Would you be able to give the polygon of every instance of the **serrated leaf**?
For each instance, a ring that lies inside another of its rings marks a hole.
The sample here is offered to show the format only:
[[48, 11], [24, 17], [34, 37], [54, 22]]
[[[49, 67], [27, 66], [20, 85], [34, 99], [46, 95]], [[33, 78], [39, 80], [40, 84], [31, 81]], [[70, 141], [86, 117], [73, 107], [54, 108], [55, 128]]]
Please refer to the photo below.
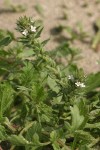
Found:
[[9, 84], [1, 84], [0, 87], [0, 114], [1, 118], [3, 115], [8, 109], [12, 103], [13, 101], [13, 94], [14, 92], [12, 88]]
[[41, 120], [44, 122], [50, 122], [50, 119], [47, 115], [43, 114], [42, 113]]
[[56, 142], [55, 142], [51, 145], [53, 146], [53, 150], [61, 150], [59, 144]]
[[57, 140], [58, 136], [57, 138], [57, 132], [56, 131], [52, 131], [50, 134], [50, 138], [53, 143]]
[[39, 145], [40, 144], [39, 139], [39, 137], [37, 133], [36, 132], [33, 136], [33, 137], [32, 141], [37, 145]]
[[26, 139], [29, 139], [27, 140], [32, 141], [33, 135], [36, 133], [41, 133], [41, 129], [42, 129], [40, 124], [37, 122], [35, 120], [31, 128], [27, 131], [26, 135]]
[[85, 128], [94, 129], [98, 128], [99, 130], [100, 128], [100, 122], [96, 123], [90, 124], [88, 122], [85, 127]]
[[7, 135], [5, 131], [5, 129], [1, 124], [0, 126], [0, 141], [2, 141], [6, 139]]
[[59, 90], [59, 86], [58, 88], [56, 81], [55, 83], [55, 79], [48, 77], [48, 81], [47, 79], [48, 84], [51, 89], [52, 90], [56, 92], [60, 91]]
[[94, 119], [99, 116], [100, 116], [100, 109], [94, 109], [96, 110], [92, 110], [90, 113], [89, 119], [90, 117], [90, 119]]
[[88, 144], [92, 142], [93, 141], [95, 141], [95, 138], [88, 132], [81, 130], [77, 130], [75, 133], [77, 134], [78, 138], [83, 140], [83, 142], [88, 143]]
[[33, 144], [31, 143], [25, 139], [22, 135], [17, 135], [19, 136], [15, 135], [12, 135], [7, 138], [9, 142], [10, 141], [13, 145], [19, 146]]
[[69, 109], [71, 109], [72, 121], [72, 128], [71, 126], [72, 129], [70, 130], [74, 131], [78, 129], [82, 124], [84, 120], [84, 116], [80, 115], [80, 113], [79, 109], [77, 105], [74, 105], [74, 106]]

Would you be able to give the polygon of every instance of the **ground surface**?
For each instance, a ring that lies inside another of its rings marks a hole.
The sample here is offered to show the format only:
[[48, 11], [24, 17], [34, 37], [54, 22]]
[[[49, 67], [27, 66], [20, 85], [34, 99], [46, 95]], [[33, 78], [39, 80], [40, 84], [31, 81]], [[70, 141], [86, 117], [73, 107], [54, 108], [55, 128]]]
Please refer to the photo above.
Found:
[[[21, 13], [13, 13], [7, 10], [7, 8], [4, 4], [4, 0], [0, 0], [0, 28], [4, 29], [8, 29], [12, 31], [15, 31], [16, 24], [16, 19], [20, 18], [19, 17], [24, 15], [33, 17], [33, 19], [43, 19], [44, 25], [43, 39], [50, 37], [51, 39], [47, 46], [48, 49], [50, 49], [54, 48], [58, 43], [59, 45], [59, 40], [56, 39], [59, 37], [53, 35], [51, 31], [52, 29], [60, 24], [68, 25], [74, 28], [76, 27], [76, 23], [79, 22], [81, 22], [84, 28], [85, 32], [89, 33], [90, 36], [94, 34], [93, 25], [93, 24], [96, 20], [96, 19], [100, 17], [100, 3], [96, 3], [95, 4], [96, 0], [12, 0], [13, 4], [26, 4], [27, 8], [27, 9], [25, 12]], [[82, 52], [81, 56], [82, 54], [83, 59], [79, 60], [78, 63], [79, 66], [83, 67], [86, 73], [95, 72], [99, 70], [100, 72], [100, 64], [99, 66], [96, 62], [100, 59], [100, 50], [97, 51], [99, 52], [94, 52], [90, 44], [81, 42], [79, 41], [75, 41], [75, 47], [81, 48]], [[44, 17], [40, 17], [40, 16], [36, 11], [34, 8], [34, 6], [38, 3], [40, 3], [43, 8], [44, 12]], [[65, 11], [67, 14], [68, 18], [67, 20], [63, 20], [61, 19], [63, 11]], [[63, 3], [66, 7], [66, 11], [64, 7], [63, 9], [62, 7]], [[85, 7], [84, 4], [88, 4], [89, 5]]]

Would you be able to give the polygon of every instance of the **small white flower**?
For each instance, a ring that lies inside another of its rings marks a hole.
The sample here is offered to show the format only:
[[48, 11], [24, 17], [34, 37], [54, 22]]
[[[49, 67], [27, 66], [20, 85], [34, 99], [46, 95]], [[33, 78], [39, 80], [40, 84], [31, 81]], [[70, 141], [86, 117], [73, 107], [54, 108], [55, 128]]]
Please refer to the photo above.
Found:
[[75, 84], [78, 88], [80, 86], [80, 82], [76, 82]]
[[32, 32], [36, 32], [36, 27], [35, 27], [31, 25], [31, 30]]
[[82, 87], [85, 87], [85, 84], [83, 83], [82, 82], [80, 86]]
[[80, 82], [76, 82], [75, 85], [78, 87], [83, 87], [81, 88], [85, 87], [85, 84]]
[[27, 36], [28, 32], [26, 28], [22, 33], [23, 35]]
[[74, 79], [73, 75], [69, 75], [68, 78], [69, 80], [73, 80]]

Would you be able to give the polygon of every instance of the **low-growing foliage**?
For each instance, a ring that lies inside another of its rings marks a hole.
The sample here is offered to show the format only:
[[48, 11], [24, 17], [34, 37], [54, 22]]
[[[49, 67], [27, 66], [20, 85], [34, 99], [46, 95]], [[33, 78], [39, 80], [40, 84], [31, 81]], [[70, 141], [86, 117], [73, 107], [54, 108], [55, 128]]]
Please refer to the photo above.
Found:
[[[18, 12], [22, 12], [26, 11], [27, 8], [25, 4], [22, 5], [18, 4], [19, 5], [12, 4], [14, 3], [10, 0], [4, 0], [4, 3], [6, 7], [7, 5], [7, 10], [10, 12], [16, 12], [14, 13]], [[6, 10], [5, 9], [5, 11], [6, 11]]]
[[92, 41], [92, 48], [96, 51], [98, 51], [100, 46], [100, 18], [98, 19], [97, 20], [94, 25], [94, 27], [96, 31], [96, 33]]
[[[41, 41], [40, 37], [43, 27], [39, 25], [37, 21], [33, 21], [32, 19], [25, 16], [20, 18], [17, 22], [17, 29], [21, 34], [20, 38], [15, 39], [15, 37], [8, 33], [0, 35], [0, 145], [2, 149], [7, 150], [99, 150], [100, 148], [100, 94], [99, 90], [100, 86], [100, 72], [86, 76], [84, 74], [83, 70], [78, 68], [75, 64], [78, 52], [75, 48], [70, 47], [69, 43], [64, 43], [62, 44], [54, 50], [49, 52], [45, 50], [44, 46], [49, 40]], [[63, 57], [66, 61], [66, 66], [61, 60]]]
[[40, 4], [36, 4], [34, 7], [36, 11], [40, 16], [44, 17], [44, 12], [43, 14], [44, 10], [43, 8]]

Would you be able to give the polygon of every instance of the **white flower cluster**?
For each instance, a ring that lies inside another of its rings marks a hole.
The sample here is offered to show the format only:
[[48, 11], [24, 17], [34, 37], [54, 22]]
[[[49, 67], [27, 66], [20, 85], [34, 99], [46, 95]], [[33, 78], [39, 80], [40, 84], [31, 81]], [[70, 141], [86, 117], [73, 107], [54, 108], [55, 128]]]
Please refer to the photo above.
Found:
[[26, 29], [21, 33], [26, 36], [27, 36], [28, 32], [28, 30]]
[[74, 84], [78, 87], [83, 87], [81, 88], [85, 87], [85, 84], [81, 82], [77, 82]]
[[69, 80], [73, 80], [74, 79], [73, 75], [69, 75], [68, 78]]
[[[31, 25], [30, 28], [31, 32], [35, 32], [34, 33], [36, 32], [36, 27]], [[29, 35], [28, 34], [28, 30], [26, 29], [21, 33], [25, 36]]]
[[31, 25], [31, 30], [32, 32], [36, 32], [36, 27]]
[[[81, 82], [77, 81], [76, 83], [75, 81], [75, 85], [78, 87], [83, 87], [81, 88], [85, 87], [85, 84]], [[74, 80], [74, 76], [73, 75], [69, 75], [68, 78], [70, 80]]]

